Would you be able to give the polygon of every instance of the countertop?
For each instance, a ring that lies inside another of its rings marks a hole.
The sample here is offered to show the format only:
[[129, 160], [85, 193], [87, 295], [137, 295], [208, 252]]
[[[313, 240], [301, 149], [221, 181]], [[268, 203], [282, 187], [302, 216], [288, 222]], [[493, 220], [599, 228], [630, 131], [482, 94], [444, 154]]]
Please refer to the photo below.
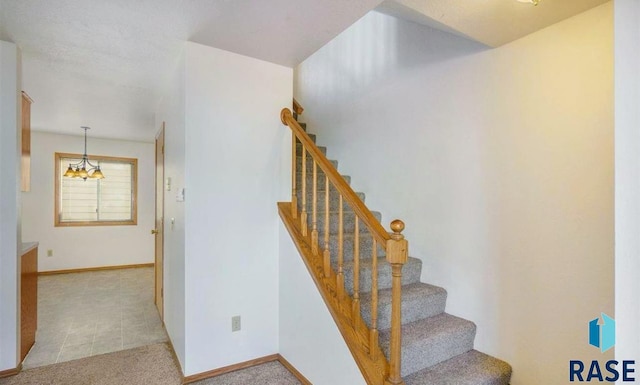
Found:
[[21, 256], [27, 253], [33, 249], [38, 247], [39, 243], [37, 242], [23, 242], [22, 245], [21, 252]]

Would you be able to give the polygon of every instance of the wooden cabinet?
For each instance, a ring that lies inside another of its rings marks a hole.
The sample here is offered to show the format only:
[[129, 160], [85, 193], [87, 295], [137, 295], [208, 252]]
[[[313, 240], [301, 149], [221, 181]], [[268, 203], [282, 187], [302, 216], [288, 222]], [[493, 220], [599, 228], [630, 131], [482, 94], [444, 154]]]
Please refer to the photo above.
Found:
[[21, 191], [26, 192], [30, 191], [30, 175], [31, 153], [31, 105], [34, 101], [22, 90], [22, 141], [21, 150], [22, 148], [21, 157]]
[[23, 244], [21, 259], [21, 274], [20, 297], [20, 327], [21, 331], [20, 352], [20, 361], [22, 362], [35, 342], [37, 323], [37, 287], [38, 265], [38, 243]]

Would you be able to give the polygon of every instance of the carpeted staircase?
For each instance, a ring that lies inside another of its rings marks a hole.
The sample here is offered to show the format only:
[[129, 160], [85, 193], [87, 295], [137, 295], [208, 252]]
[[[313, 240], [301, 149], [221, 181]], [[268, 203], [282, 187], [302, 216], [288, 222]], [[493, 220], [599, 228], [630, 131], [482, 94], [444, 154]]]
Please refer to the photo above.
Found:
[[[445, 289], [420, 282], [422, 263], [418, 258], [410, 258], [403, 268], [402, 315], [402, 366], [401, 374], [407, 385], [508, 385], [511, 377], [511, 367], [505, 362], [474, 350], [476, 326], [473, 322], [445, 313], [447, 294]], [[379, 277], [378, 325], [382, 350], [389, 358], [389, 349], [391, 310], [391, 266], [386, 262], [383, 248], [378, 248]], [[362, 317], [370, 327], [372, 235], [368, 234], [365, 226], [360, 226], [360, 292]], [[353, 295], [353, 260], [355, 217], [348, 205], [344, 204], [344, 259], [345, 285], [349, 294]], [[332, 187], [329, 192], [330, 204], [330, 246], [332, 267], [337, 271], [338, 225], [338, 212], [339, 196]], [[326, 195], [325, 174], [318, 168], [318, 203], [317, 227], [320, 235], [320, 250], [324, 247], [323, 237], [325, 225], [324, 201]], [[307, 193], [306, 197], [309, 231], [312, 227], [312, 180], [313, 160], [307, 155]], [[297, 186], [302, 185], [302, 147], [298, 142], [297, 155]], [[298, 205], [301, 212], [302, 193], [298, 190]], [[380, 221], [381, 214], [373, 211], [374, 216]], [[315, 142], [317, 136], [310, 134], [311, 139]], [[364, 202], [364, 193], [357, 193]], [[325, 155], [326, 147], [319, 147]], [[350, 177], [344, 176], [345, 181], [350, 182]], [[306, 130], [306, 123], [299, 124]], [[337, 161], [332, 162], [337, 169]]]

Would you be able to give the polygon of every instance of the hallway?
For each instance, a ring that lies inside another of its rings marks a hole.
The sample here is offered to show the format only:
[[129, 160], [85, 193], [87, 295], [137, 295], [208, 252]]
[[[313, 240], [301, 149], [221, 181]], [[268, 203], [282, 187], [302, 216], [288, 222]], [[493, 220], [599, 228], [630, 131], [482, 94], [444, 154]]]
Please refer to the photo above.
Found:
[[38, 281], [38, 327], [35, 344], [23, 363], [23, 368], [27, 369], [167, 341], [168, 339], [154, 304], [153, 290], [154, 288], [153, 267], [137, 268], [39, 276]]

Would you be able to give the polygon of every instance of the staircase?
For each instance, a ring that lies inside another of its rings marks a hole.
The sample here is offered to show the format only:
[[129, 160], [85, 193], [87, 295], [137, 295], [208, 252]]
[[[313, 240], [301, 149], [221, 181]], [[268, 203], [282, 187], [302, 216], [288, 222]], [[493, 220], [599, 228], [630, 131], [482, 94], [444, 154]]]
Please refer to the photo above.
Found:
[[[316, 135], [306, 133], [306, 124], [290, 120], [290, 126], [294, 132], [295, 173], [291, 206], [280, 204], [280, 214], [290, 232], [368, 384], [445, 385], [508, 385], [511, 377], [511, 367], [505, 362], [474, 350], [476, 326], [473, 322], [445, 313], [447, 290], [420, 281], [422, 266], [421, 260], [406, 256], [407, 243], [401, 234], [404, 224], [400, 221], [392, 222], [391, 246], [383, 247], [374, 233], [364, 222], [360, 209], [347, 203], [343, 196], [316, 163], [320, 163], [300, 138], [305, 135], [315, 144]], [[395, 249], [394, 240], [405, 244], [405, 264], [389, 263], [388, 253]], [[378, 224], [382, 214], [366, 210]], [[301, 130], [297, 140], [294, 127], [296, 123]], [[355, 193], [358, 199], [364, 202], [364, 193]], [[394, 337], [394, 317], [397, 321], [397, 333]], [[345, 182], [350, 183], [350, 176], [341, 176]], [[316, 147], [325, 156], [326, 148]], [[337, 161], [328, 161], [337, 170]], [[394, 309], [395, 298], [401, 305]], [[394, 276], [398, 283], [394, 288]]]

